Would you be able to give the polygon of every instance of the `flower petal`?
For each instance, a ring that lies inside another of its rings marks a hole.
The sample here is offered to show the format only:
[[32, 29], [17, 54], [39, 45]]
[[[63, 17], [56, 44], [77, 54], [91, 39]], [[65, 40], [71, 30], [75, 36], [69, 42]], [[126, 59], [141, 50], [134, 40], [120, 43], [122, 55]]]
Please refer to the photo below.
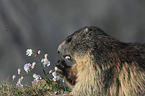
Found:
[[26, 51], [26, 55], [29, 56], [31, 56], [33, 53], [32, 49], [27, 49]]

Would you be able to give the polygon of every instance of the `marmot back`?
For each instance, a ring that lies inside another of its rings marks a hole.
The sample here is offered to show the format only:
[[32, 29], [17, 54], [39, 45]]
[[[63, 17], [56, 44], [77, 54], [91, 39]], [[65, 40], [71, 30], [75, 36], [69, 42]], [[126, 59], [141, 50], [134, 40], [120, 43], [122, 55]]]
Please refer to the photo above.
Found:
[[68, 66], [64, 60], [58, 60], [57, 64], [56, 65], [58, 68], [57, 72], [58, 71], [66, 80], [68, 84], [72, 89], [72, 90], [71, 94], [75, 96], [144, 96], [145, 94], [145, 46], [144, 44], [134, 43], [124, 43], [108, 35], [103, 31], [101, 29], [94, 26], [87, 26], [75, 32], [71, 35], [66, 38], [65, 41], [62, 42], [58, 48], [58, 52], [61, 56], [70, 61], [77, 63], [72, 66]]

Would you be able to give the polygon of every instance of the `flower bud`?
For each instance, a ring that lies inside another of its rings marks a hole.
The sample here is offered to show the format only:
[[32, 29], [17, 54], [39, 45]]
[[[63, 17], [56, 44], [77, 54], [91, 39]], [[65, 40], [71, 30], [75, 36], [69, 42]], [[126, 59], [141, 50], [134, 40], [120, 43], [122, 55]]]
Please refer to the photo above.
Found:
[[21, 69], [18, 69], [18, 73], [20, 76], [21, 70]]

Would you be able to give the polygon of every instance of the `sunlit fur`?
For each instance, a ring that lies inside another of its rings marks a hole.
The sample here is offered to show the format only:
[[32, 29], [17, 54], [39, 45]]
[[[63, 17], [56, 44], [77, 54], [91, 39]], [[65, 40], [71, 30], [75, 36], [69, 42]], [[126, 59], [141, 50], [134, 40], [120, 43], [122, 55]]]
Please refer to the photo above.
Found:
[[[95, 64], [94, 63], [92, 59], [88, 54], [87, 54], [83, 56], [81, 60], [80, 56], [78, 60], [76, 57], [76, 63], [78, 64], [74, 66], [76, 67], [72, 67], [72, 71], [77, 70], [77, 77], [78, 77], [76, 81], [77, 81], [76, 85], [71, 88], [73, 88], [71, 94], [75, 95], [76, 96], [143, 96], [145, 91], [145, 73], [139, 70], [136, 66], [135, 62], [132, 62], [132, 64], [124, 63], [122, 69], [119, 68], [118, 64], [116, 64], [116, 65], [113, 70], [114, 70], [115, 74], [114, 72], [115, 75], [113, 79], [113, 84], [109, 86], [106, 91], [104, 88], [105, 84], [104, 86], [103, 82], [102, 82], [104, 78], [102, 76], [103, 71], [104, 71], [110, 68], [110, 66], [105, 66], [107, 67], [102, 66], [103, 68], [101, 69]], [[96, 68], [95, 70], [94, 66], [95, 65]]]
[[76, 85], [74, 87], [71, 94], [72, 94], [76, 96], [87, 95], [89, 96], [99, 94], [99, 91], [100, 93], [102, 89], [102, 85], [103, 85], [101, 81], [101, 69], [100, 71], [98, 67], [98, 70], [95, 70], [93, 66], [95, 64], [93, 64], [94, 62], [90, 59], [91, 58], [87, 56], [89, 55], [84, 55], [82, 59], [81, 60], [80, 56], [78, 60], [77, 58], [75, 59], [77, 64], [78, 64], [77, 67], [77, 72], [78, 70], [77, 77], [78, 77], [76, 81], [77, 81]]

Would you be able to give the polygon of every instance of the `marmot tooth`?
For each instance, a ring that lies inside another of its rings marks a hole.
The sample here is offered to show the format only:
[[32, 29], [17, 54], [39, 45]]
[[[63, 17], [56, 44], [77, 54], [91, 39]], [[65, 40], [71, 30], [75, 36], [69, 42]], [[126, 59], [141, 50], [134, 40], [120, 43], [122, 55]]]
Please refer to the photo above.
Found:
[[66, 56], [65, 58], [66, 60], [70, 60], [71, 57], [70, 56]]

